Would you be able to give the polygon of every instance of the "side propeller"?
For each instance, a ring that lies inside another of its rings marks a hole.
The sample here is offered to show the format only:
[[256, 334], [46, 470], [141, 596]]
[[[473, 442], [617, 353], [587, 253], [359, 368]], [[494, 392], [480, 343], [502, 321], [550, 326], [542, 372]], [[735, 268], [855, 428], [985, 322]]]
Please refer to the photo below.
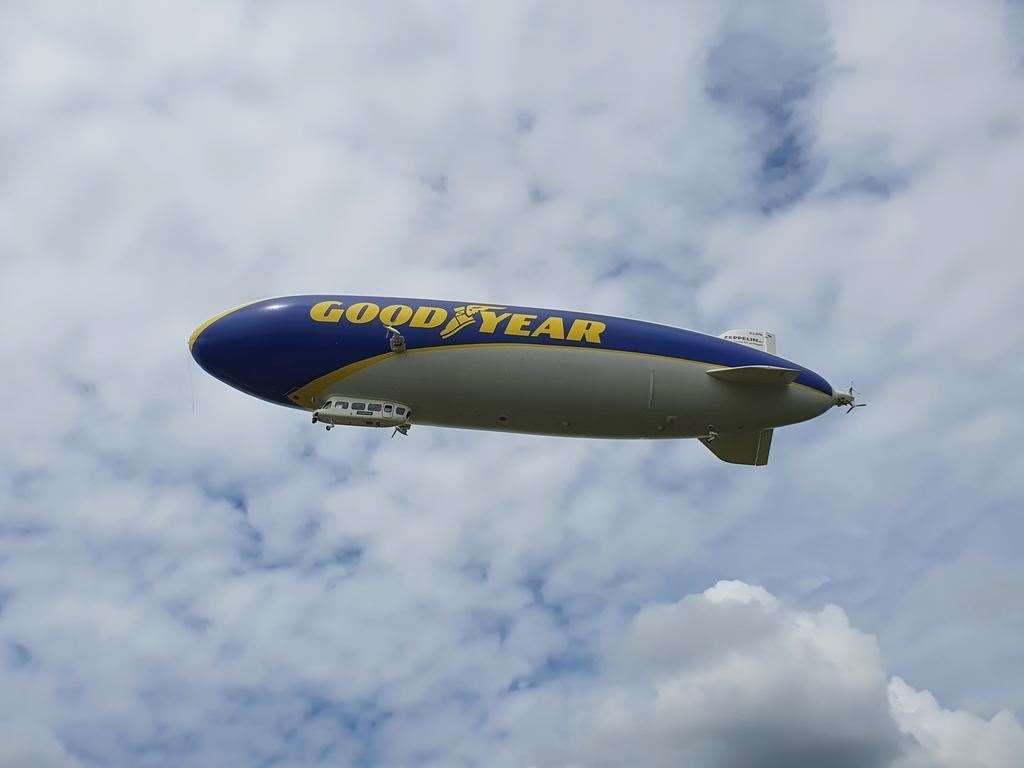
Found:
[[407, 347], [406, 340], [398, 330], [391, 326], [385, 325], [386, 331], [386, 339], [388, 342], [390, 350], [395, 353], [401, 353], [406, 351]]

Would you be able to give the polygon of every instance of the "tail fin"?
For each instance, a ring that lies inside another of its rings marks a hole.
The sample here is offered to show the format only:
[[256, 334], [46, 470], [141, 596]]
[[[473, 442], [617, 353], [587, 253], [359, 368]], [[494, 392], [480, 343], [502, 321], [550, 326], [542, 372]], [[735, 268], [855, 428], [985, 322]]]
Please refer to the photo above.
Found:
[[762, 466], [767, 465], [773, 432], [772, 428], [746, 432], [718, 435], [711, 439], [701, 438], [701, 442], [713, 453], [722, 460], [729, 463]]
[[764, 330], [742, 329], [733, 329], [722, 334], [718, 337], [772, 354], [776, 354], [776, 338], [774, 333]]

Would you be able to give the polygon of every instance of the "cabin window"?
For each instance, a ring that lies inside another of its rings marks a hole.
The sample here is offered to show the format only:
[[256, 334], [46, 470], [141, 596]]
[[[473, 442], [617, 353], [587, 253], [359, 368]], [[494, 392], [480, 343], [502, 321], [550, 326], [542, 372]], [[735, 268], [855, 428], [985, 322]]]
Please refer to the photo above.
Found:
[[366, 408], [366, 404], [364, 403], [352, 403], [351, 407], [355, 410], [359, 410], [359, 411], [367, 409]]
[[388, 404], [384, 406], [384, 413], [388, 413], [392, 412], [393, 408], [393, 406], [389, 404]]
[[406, 413], [406, 409], [401, 407], [398, 407], [395, 412], [399, 415], [403, 415]]
[[371, 404], [368, 406], [368, 410], [372, 412], [379, 412], [383, 409], [382, 408], [381, 404]]

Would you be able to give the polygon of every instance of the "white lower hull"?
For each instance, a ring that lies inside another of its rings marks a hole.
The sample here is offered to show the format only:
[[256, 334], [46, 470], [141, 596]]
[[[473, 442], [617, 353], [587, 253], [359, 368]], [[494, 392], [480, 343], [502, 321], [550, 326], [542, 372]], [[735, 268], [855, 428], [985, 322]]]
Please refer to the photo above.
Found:
[[567, 436], [610, 438], [684, 438], [705, 435], [710, 427], [720, 434], [777, 427], [814, 418], [834, 404], [832, 396], [800, 384], [764, 386], [723, 382], [706, 375], [711, 364], [649, 355], [593, 349], [517, 344], [475, 344], [414, 350], [388, 355], [378, 362], [327, 384], [318, 396], [338, 395], [396, 400], [412, 406], [415, 424]]

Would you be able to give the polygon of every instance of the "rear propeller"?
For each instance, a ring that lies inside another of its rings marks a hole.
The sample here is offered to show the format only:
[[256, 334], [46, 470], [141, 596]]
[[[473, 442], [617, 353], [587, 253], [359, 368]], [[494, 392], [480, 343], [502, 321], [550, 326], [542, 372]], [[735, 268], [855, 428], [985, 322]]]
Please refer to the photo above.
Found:
[[856, 396], [862, 393], [855, 390], [851, 382], [851, 384], [847, 391], [838, 393], [834, 395], [835, 405], [841, 407], [847, 407], [846, 414], [851, 413], [856, 407], [864, 407], [868, 405], [867, 403], [856, 403]]

